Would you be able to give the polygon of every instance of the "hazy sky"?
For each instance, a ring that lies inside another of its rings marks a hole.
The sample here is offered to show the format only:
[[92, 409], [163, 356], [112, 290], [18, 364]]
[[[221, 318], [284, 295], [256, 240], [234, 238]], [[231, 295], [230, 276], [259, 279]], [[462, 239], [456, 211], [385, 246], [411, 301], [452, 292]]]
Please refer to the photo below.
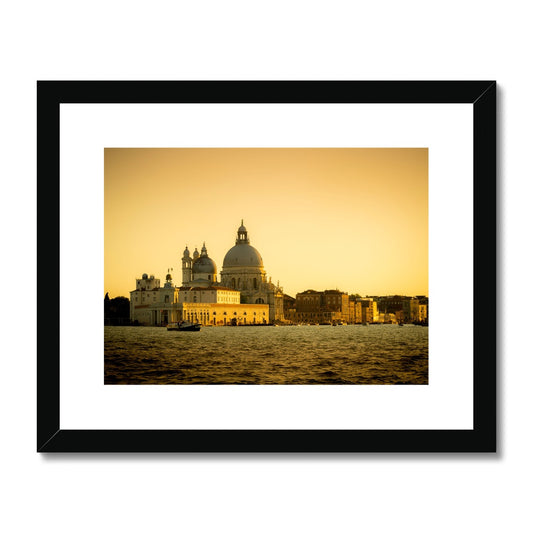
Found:
[[225, 253], [235, 244], [236, 232], [243, 218], [252, 245], [260, 252], [268, 276], [291, 296], [310, 288], [321, 290], [335, 288], [346, 292], [373, 295], [398, 294], [412, 295], [428, 293], [428, 152], [426, 148], [359, 149], [223, 148], [148, 149], [106, 148], [105, 153], [105, 291], [112, 297], [127, 296], [135, 287], [135, 279], [146, 273], [164, 280], [168, 268], [173, 268], [174, 283], [181, 284], [181, 257], [186, 244], [191, 252], [205, 241], [209, 256], [217, 263], [219, 279]]

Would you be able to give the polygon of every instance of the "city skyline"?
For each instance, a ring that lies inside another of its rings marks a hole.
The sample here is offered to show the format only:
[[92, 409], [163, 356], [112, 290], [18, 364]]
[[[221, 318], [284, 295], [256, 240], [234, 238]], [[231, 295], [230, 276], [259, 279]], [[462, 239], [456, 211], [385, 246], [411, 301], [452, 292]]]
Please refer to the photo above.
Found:
[[335, 289], [364, 296], [393, 294], [428, 295], [428, 150], [424, 148], [160, 148], [106, 148], [104, 160], [104, 263], [104, 289], [111, 297], [126, 296], [135, 288], [135, 280], [145, 273], [163, 279], [171, 267], [175, 285], [181, 285], [181, 257], [186, 244], [191, 252], [205, 242], [209, 255], [216, 263], [219, 276], [225, 254], [234, 244], [237, 229], [243, 219], [252, 244], [261, 254], [267, 274], [291, 296], [309, 289]]

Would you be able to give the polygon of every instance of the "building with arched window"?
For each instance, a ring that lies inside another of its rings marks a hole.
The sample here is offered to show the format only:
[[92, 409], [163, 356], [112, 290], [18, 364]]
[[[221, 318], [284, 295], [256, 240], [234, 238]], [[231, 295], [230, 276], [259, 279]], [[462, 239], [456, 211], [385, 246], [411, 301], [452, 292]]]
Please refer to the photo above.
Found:
[[281, 287], [272, 283], [267, 277], [260, 254], [250, 243], [246, 229], [241, 221], [235, 244], [225, 255], [220, 281], [217, 280], [217, 265], [209, 256], [204, 242], [200, 253], [196, 248], [192, 255], [186, 245], [182, 258], [182, 287], [174, 287], [169, 270], [165, 285], [161, 289], [159, 280], [145, 275], [136, 281], [136, 289], [130, 293], [130, 319], [146, 325], [161, 325], [182, 320], [189, 320], [208, 325], [242, 325], [265, 324], [283, 320], [283, 292]]
[[242, 221], [238, 229], [235, 244], [225, 255], [221, 274], [221, 283], [225, 286], [239, 291], [242, 304], [267, 304], [269, 308], [269, 318], [271, 322], [283, 320], [283, 289], [278, 285], [274, 285], [267, 277], [262, 258], [257, 249], [250, 245], [250, 241], [247, 230]]

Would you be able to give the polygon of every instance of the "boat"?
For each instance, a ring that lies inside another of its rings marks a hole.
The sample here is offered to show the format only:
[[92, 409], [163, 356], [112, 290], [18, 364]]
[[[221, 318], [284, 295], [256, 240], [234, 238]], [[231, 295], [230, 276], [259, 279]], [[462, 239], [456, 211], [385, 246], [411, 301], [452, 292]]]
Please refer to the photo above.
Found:
[[167, 331], [200, 331], [201, 327], [202, 327], [200, 323], [195, 323], [184, 321], [179, 322], [175, 322], [167, 324]]

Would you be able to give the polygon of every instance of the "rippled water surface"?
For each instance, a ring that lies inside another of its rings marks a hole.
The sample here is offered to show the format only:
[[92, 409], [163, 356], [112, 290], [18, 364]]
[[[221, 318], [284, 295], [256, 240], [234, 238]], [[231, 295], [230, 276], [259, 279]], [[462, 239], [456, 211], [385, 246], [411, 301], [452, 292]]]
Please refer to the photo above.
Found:
[[206, 327], [198, 332], [169, 331], [161, 327], [105, 327], [104, 351], [105, 359], [105, 384], [428, 384], [428, 328], [409, 325], [401, 327], [394, 325], [348, 325], [343, 326], [217, 327]]

